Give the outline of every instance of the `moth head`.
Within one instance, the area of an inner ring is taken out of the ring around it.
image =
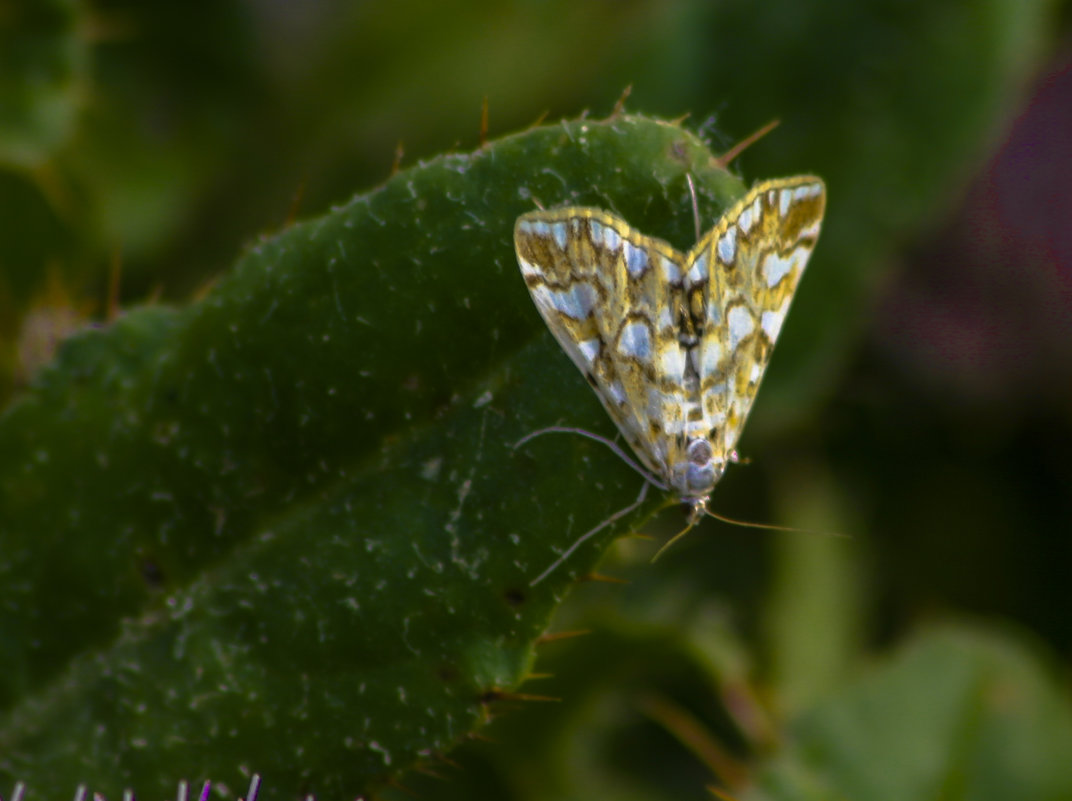
[[[690,499],[704,498],[711,492],[723,473],[725,466],[724,461],[715,459],[713,447],[707,437],[698,437],[689,440],[685,451],[686,459],[683,486],[679,487],[683,498]]]

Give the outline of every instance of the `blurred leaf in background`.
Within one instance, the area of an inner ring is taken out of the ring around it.
[[[403,166],[480,145],[480,106],[487,97],[493,138],[546,119],[606,114],[629,84],[628,110],[679,118],[721,151],[774,118],[782,124],[735,163],[746,181],[807,172],[822,175],[830,191],[825,227],[741,444],[752,464],[730,471],[715,493],[713,508],[733,517],[848,536],[768,535],[707,523],[651,568],[648,546],[629,539],[615,547],[603,571],[630,578],[629,587],[582,585],[559,614],[555,629],[592,629],[592,639],[544,645],[536,667],[559,675],[531,692],[561,697],[561,705],[514,704],[491,729],[498,744],[462,749],[445,783],[403,778],[426,797],[563,798],[703,798],[708,782],[794,799],[802,786],[885,799],[881,787],[825,776],[812,760],[822,736],[867,740],[866,728],[829,726],[825,716],[867,702],[838,695],[849,679],[880,684],[902,664],[884,657],[896,642],[936,655],[932,664],[991,664],[1028,643],[1026,661],[1072,657],[1069,520],[1072,516],[1072,239],[1072,65],[1070,5],[1059,0],[766,0],[430,2],[8,2],[0,13],[0,400],[40,393],[20,345],[44,328],[46,343],[108,314],[110,277],[118,265],[122,308],[160,294],[166,303],[185,305],[226,270],[246,243],[318,214],[387,179],[400,148]],[[170,333],[171,312],[161,309],[127,323],[123,343],[135,344],[111,379],[154,369],[153,354]],[[1066,732],[1067,686],[1054,690],[1045,670],[1015,668],[967,699],[1052,694],[1056,732]],[[971,616],[1003,624],[977,640],[969,636],[911,644],[922,622]],[[510,267],[509,241],[494,241],[472,270]],[[519,302],[514,342],[548,340]],[[695,720],[724,753],[714,769],[698,740],[681,734]],[[93,348],[82,346],[62,362],[75,376],[93,373]],[[1050,776],[1035,763],[980,759],[1012,775]],[[663,221],[668,238],[692,230],[686,195],[662,193],[680,199],[680,224]],[[569,421],[610,433],[610,424],[562,402]],[[680,518],[666,511],[643,530],[663,536],[680,528]],[[1063,798],[1068,779],[1059,775],[1032,797]],[[606,197],[599,187],[570,184],[563,195]],[[516,409],[533,428],[559,421]],[[966,782],[965,798],[998,798]],[[43,502],[62,504],[64,490],[52,485]],[[251,375],[270,363],[262,353],[246,365]],[[1031,712],[1021,725],[1049,732]],[[864,748],[850,762],[875,761]],[[317,464],[314,448],[299,463]]]

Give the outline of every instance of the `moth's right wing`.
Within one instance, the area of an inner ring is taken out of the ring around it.
[[[817,241],[825,208],[825,187],[821,179],[810,175],[760,182],[730,208],[688,254],[685,286],[699,340],[695,359],[707,433],[716,451],[728,456],[736,446],[801,276]]]

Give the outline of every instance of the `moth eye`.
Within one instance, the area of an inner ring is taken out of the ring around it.
[[[716,482],[716,472],[713,465],[708,464],[704,466],[700,466],[696,464],[689,464],[687,471],[687,482],[690,488],[694,490],[706,490],[711,488]]]
[[[691,441],[687,448],[686,454],[689,461],[695,465],[706,465],[711,461],[713,454],[713,450],[709,441],[705,438],[699,438]]]

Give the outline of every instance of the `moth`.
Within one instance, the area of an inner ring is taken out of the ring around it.
[[[760,182],[732,205],[686,254],[660,239],[645,235],[614,214],[595,208],[574,207],[532,211],[517,218],[513,238],[520,270],[534,302],[555,339],[580,370],[640,462],[650,484],[671,493],[690,508],[690,527],[704,514],[709,496],[736,454],[735,449],[799,281],[818,238],[825,208],[825,186],[817,176],[801,176]],[[593,530],[572,546],[539,580],[565,559]]]

